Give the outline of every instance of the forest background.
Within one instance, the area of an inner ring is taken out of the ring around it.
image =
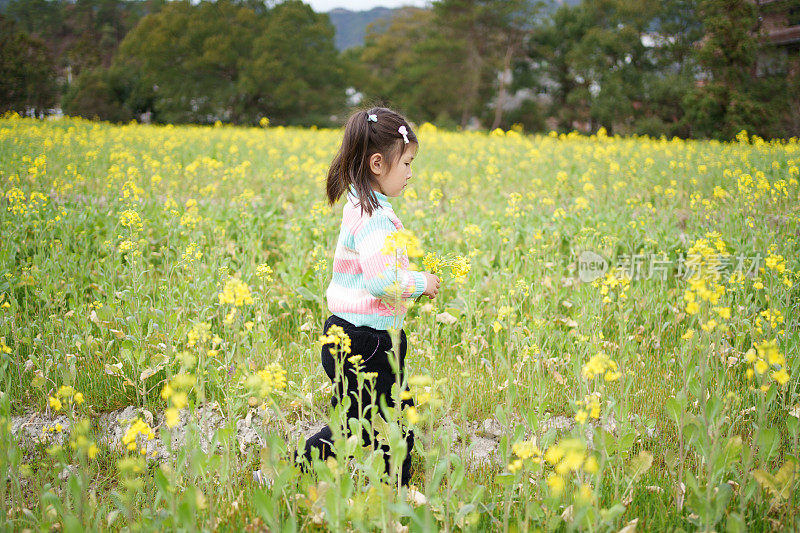
[[[368,26],[363,43],[339,51],[330,14],[318,13],[299,0],[276,3],[262,0],[173,1],[159,0],[0,0],[0,109],[34,117],[57,113],[116,122],[267,124],[332,126],[340,124],[354,106],[374,103],[396,107],[418,123],[429,121],[443,128],[522,128],[526,131],[595,132],[602,127],[609,133],[728,139],[743,130],[768,138],[800,136],[800,63],[797,43],[777,46],[765,32],[764,19],[777,16],[790,26],[800,24],[800,4],[795,0],[760,1],[740,0],[574,0],[565,4],[519,0],[438,0],[428,8],[400,8]]]

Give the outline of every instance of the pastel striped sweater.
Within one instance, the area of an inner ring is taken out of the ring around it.
[[[356,191],[351,185],[343,211],[343,217],[334,257],[332,280],[326,292],[329,311],[357,326],[369,326],[376,329],[402,328],[407,309],[400,299],[395,310],[395,300],[388,294],[396,283],[402,290],[402,299],[415,298],[422,294],[426,287],[426,279],[421,272],[408,270],[409,262],[407,254],[384,255],[382,251],[387,236],[404,228],[402,223],[394,212],[386,196],[378,191],[373,192],[381,206],[370,216],[362,214]]]

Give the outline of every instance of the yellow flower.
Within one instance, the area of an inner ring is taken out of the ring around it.
[[[220,304],[232,304],[237,307],[240,307],[244,305],[253,305],[253,300],[249,288],[246,284],[237,278],[232,277],[227,280],[223,289],[218,296]]]
[[[325,335],[320,336],[320,345],[323,346],[327,344],[332,344],[336,345],[339,352],[342,353],[351,353],[351,339],[339,325],[331,325]],[[330,348],[331,352],[333,353],[334,348]]]
[[[49,406],[56,412],[60,410],[62,406],[61,401],[57,398],[51,396],[51,397],[48,398],[49,402]]]
[[[588,412],[582,409],[578,411],[579,412],[575,415],[575,419],[579,424],[583,424],[587,421],[588,417]]]
[[[785,356],[780,352],[777,341],[778,340],[774,339],[770,341],[765,341],[755,346],[759,356],[767,361],[771,365],[783,365],[785,362]]]
[[[84,401],[84,397],[82,393],[78,392],[74,395],[73,399],[75,403],[79,405],[83,403]]]
[[[286,376],[286,372],[279,363],[271,363],[263,369],[248,377],[246,381],[246,385],[261,398],[266,398],[275,391],[285,389],[287,384]]]
[[[548,478],[546,482],[551,491],[554,496],[559,496],[563,491],[565,487],[565,482],[563,478],[559,475],[551,474]]]
[[[138,231],[142,229],[142,221],[138,213],[131,209],[127,209],[120,214],[119,222],[122,226],[130,228],[133,231]]]
[[[87,452],[87,457],[91,460],[95,459],[99,451],[99,450],[98,446],[94,443],[93,443],[88,447]]]
[[[167,426],[171,428],[175,426],[179,421],[179,410],[173,407],[165,409],[165,422]]]
[[[154,433],[148,424],[141,419],[137,418],[128,429],[122,439],[122,444],[124,444],[128,450],[132,451],[136,449],[136,439],[139,434],[144,435],[148,440],[152,440],[154,437]]]
[[[769,367],[767,363],[762,359],[758,359],[755,364],[755,368],[756,372],[760,375],[765,373],[767,371]]]
[[[584,502],[590,502],[593,498],[594,493],[590,485],[583,483],[580,487],[577,494],[578,499]]]
[[[717,322],[713,319],[712,319],[707,322],[702,324],[701,325],[701,329],[708,332],[713,331],[713,329],[717,326]]]
[[[726,319],[730,319],[731,317],[731,311],[730,307],[715,307],[715,309],[721,318]]]
[[[440,271],[441,258],[439,258],[434,252],[430,252],[424,255],[423,261],[423,265],[424,269],[432,274],[438,274]]]
[[[181,409],[187,406],[188,401],[188,397],[186,392],[176,392],[171,396],[170,400],[173,406],[174,406],[178,409]]]
[[[272,275],[273,271],[271,267],[266,263],[258,265],[256,271],[256,275],[264,281],[264,282],[269,283],[273,281]]]
[[[211,337],[211,333],[210,329],[211,327],[210,323],[204,322],[194,323],[192,328],[187,335],[187,347],[193,347],[200,343],[204,343],[209,341]]]
[[[599,464],[594,456],[589,456],[584,463],[583,470],[591,474],[595,474],[599,469]]]
[[[584,462],[584,450],[581,448],[573,447],[567,449],[563,458],[556,467],[556,471],[560,474],[565,474],[569,472],[578,470]]]
[[[771,374],[773,378],[778,384],[783,385],[787,383],[789,379],[789,375],[785,369],[781,368],[781,369]]]
[[[420,417],[415,407],[408,407],[406,414],[408,421],[410,425],[415,425],[420,421]]]
[[[618,371],[617,363],[610,359],[604,352],[600,352],[589,360],[582,368],[582,374],[584,378],[590,380],[599,375],[603,375],[606,381],[614,381],[620,378],[622,373]]]
[[[422,256],[422,251],[419,239],[409,230],[403,229],[389,235],[385,239],[382,253],[386,255],[394,255],[398,249],[404,250],[408,257],[417,257]]]
[[[546,450],[545,454],[545,458],[550,465],[555,465],[563,456],[564,452],[560,446],[556,445],[557,446],[552,446]]]
[[[684,340],[690,340],[694,337],[695,331],[694,329],[690,328],[680,337]]]
[[[511,446],[515,455],[521,460],[530,459],[535,463],[539,463],[541,460],[541,451],[536,444],[535,440],[519,441]]]
[[[408,382],[410,386],[419,387],[426,387],[430,386],[434,383],[432,379],[429,375],[417,375],[410,377]]]
[[[600,407],[601,409],[600,401],[598,397],[593,395],[587,399],[586,406],[589,410],[589,414],[593,419],[598,419],[600,415]]]

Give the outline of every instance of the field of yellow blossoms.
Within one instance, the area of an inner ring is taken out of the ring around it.
[[[417,128],[421,144],[406,195],[391,202],[407,229],[416,268],[437,268],[444,280],[437,300],[419,299],[407,315],[409,386],[417,408],[385,412],[377,431],[399,456],[406,453],[402,427],[414,427],[412,490],[380,478],[384,463],[371,449],[343,436],[340,411],[329,411],[330,383],[319,362],[320,339],[336,338],[341,353],[350,357],[348,339],[321,330],[327,311],[324,300],[342,209],[324,202],[324,177],[342,134],[337,130],[226,127],[118,126],[68,118],[44,121],[8,116],[0,120],[0,398],[0,530],[406,530],[779,531],[800,528],[800,360],[800,245],[800,143],[796,140],[768,142],[742,131],[733,143],[576,135],[526,135],[519,132],[444,132],[426,123]],[[304,438],[292,427],[330,421],[340,456],[304,474],[291,459]],[[117,423],[115,441],[102,421],[123,409],[136,415]],[[240,446],[244,430],[256,431],[259,445]],[[491,440],[493,452],[477,461],[476,445]],[[23,429],[34,418],[48,422],[33,435]],[[258,468],[269,482],[253,481]]]

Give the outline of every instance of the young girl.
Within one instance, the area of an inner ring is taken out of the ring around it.
[[[332,206],[344,193],[348,193],[333,263],[333,276],[326,293],[330,314],[322,330],[327,334],[332,325],[340,326],[350,339],[350,355],[362,355],[358,370],[365,373],[374,372],[375,403],[364,385],[360,395],[356,370],[348,354],[340,354],[333,344],[322,345],[321,356],[323,368],[335,386],[331,402],[335,407],[347,393],[352,400],[346,418],[359,418],[359,407],[371,421],[372,406],[380,406],[382,398],[389,407],[395,405],[390,391],[397,378],[389,361],[393,354],[389,328],[400,330],[399,377],[402,382],[408,340],[402,326],[406,310],[397,297],[412,299],[424,294],[433,299],[438,295],[440,279],[431,273],[408,270],[408,259],[405,253],[388,253],[384,248],[386,237],[404,228],[388,199],[401,195],[412,175],[410,166],[418,148],[417,137],[404,117],[388,109],[378,107],[352,114],[346,125],[342,144],[330,167],[327,179],[327,197]],[[311,462],[313,450],[317,450],[323,460],[333,455],[331,429],[327,426],[306,441],[305,459]],[[415,439],[409,430],[407,437],[408,451],[402,465],[401,484],[408,485],[410,477],[410,453]],[[389,446],[383,445],[386,472],[390,473]],[[374,435],[364,431],[365,442],[374,444]],[[337,383],[336,366],[343,370]],[[413,405],[413,400],[403,400],[402,405]]]

